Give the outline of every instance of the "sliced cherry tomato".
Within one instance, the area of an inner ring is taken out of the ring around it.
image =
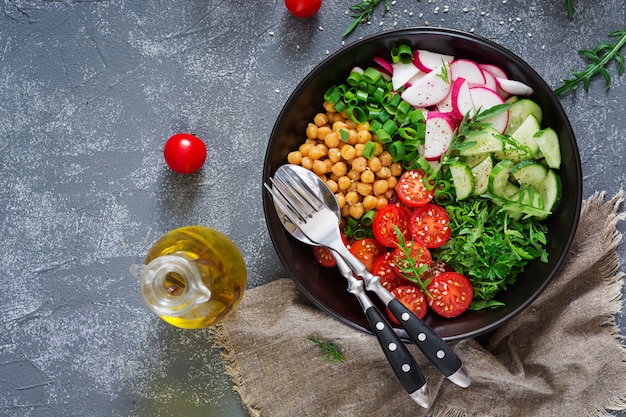
[[[317,246],[313,246],[313,252],[315,257],[317,261],[321,266],[328,267],[332,267],[336,266],[336,261],[330,250],[325,247]]]
[[[422,292],[416,287],[406,285],[408,286],[400,286],[391,291],[394,296],[405,306],[422,320],[425,316],[428,308],[426,298]],[[387,308],[387,313],[390,319],[397,324],[400,323]]]
[[[449,318],[458,316],[468,309],[473,299],[473,291],[470,281],[464,276],[455,272],[445,272],[435,277],[434,277],[427,287],[427,290],[430,295],[428,298],[428,303],[432,310],[443,317]]]
[[[317,13],[321,6],[323,0],[284,0],[285,5],[289,12],[295,16],[300,18],[304,18],[309,17]]]
[[[429,189],[424,182],[425,180],[425,175],[424,171],[417,169],[405,171],[400,178],[396,186],[396,193],[401,201],[408,206],[413,207],[423,206],[431,201],[434,196],[434,188]]]
[[[413,239],[423,244],[428,248],[438,248],[447,242],[450,237],[450,229],[449,225],[450,219],[448,213],[443,207],[436,204],[429,203],[423,206],[415,208],[411,215],[409,223],[409,229]]]
[[[407,259],[404,253],[400,248],[396,248],[393,252],[394,258],[394,267],[397,274],[403,276],[402,269],[409,267],[413,263],[417,269],[424,265],[429,266],[432,264],[432,256],[428,248],[426,248],[422,243],[411,241],[406,244],[411,250],[410,254],[411,260]]]
[[[175,172],[182,174],[189,174],[198,171],[202,166],[206,160],[207,152],[204,142],[196,136],[188,133],[180,133],[172,136],[167,140],[164,149],[164,158],[167,165]]]
[[[394,248],[397,247],[398,241],[395,231],[394,225],[397,226],[404,237],[405,241],[408,240],[409,232],[409,220],[411,215],[409,211],[404,208],[397,205],[389,204],[376,212],[372,225],[373,234],[378,241],[385,246]]]
[[[386,251],[385,247],[378,242],[375,238],[363,238],[365,239],[358,240],[351,244],[349,250],[355,256],[365,265],[369,272],[371,271],[374,263],[377,258],[385,253]]]
[[[393,252],[386,252],[386,253],[378,257],[374,263],[371,272],[380,277],[381,283],[388,291],[391,291],[397,287],[403,285],[407,285],[407,280],[401,277],[396,274],[394,264],[393,262],[394,256]]]

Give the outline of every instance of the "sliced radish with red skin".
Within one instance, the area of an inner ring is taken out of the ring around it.
[[[486,71],[483,70],[483,75],[485,79],[485,83],[484,86],[491,89],[495,91],[497,91],[498,85],[495,75],[494,77],[490,72]]]
[[[464,78],[457,78],[454,82],[452,87],[451,98],[452,109],[454,116],[460,120],[468,113],[470,118],[474,115],[475,111],[474,103],[471,95],[470,88],[467,82]]]
[[[430,72],[423,77],[414,82],[402,92],[401,97],[411,105],[421,108],[433,106],[443,100],[449,93],[451,86],[450,71],[449,64],[443,63],[440,67]]]
[[[381,57],[374,57],[373,60],[376,63],[389,74],[391,75],[393,73],[393,69],[392,65],[388,61]]]
[[[416,66],[411,63],[406,64],[402,63],[395,63],[391,65],[393,69],[392,76],[392,81],[393,89],[397,90],[406,84],[410,80],[417,75],[420,71]]]
[[[504,104],[505,102],[496,91],[483,87],[471,87],[470,92],[476,111],[485,111],[497,105]],[[506,111],[484,120],[485,123],[491,123],[492,127],[501,133],[503,133],[508,123],[509,113],[507,109]]]
[[[425,133],[424,156],[428,161],[438,161],[442,154],[449,149],[456,128],[456,124],[453,122],[448,114],[435,111],[430,111],[426,120]]]
[[[508,79],[508,77],[505,71],[499,67],[495,65],[491,64],[478,64],[481,69],[490,73],[495,77],[499,78]]]
[[[428,73],[442,65],[442,62],[450,63],[454,60],[453,56],[433,52],[426,50],[415,50],[413,53],[413,64],[422,71]]]
[[[443,100],[436,104],[436,110],[443,113],[452,113],[453,109],[452,102],[452,95],[454,84],[453,85],[448,94]]]
[[[524,83],[519,81],[507,79],[496,78],[496,80],[500,89],[505,92],[512,95],[518,95],[527,96],[531,95],[535,92],[531,87]]]
[[[485,78],[483,72],[478,65],[478,64],[473,61],[466,59],[457,59],[450,64],[450,68],[452,75],[452,80],[456,80],[458,78],[465,78],[470,85],[483,86],[485,83]]]

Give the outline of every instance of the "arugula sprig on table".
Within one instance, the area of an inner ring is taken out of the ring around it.
[[[581,84],[586,92],[588,92],[590,80],[599,73],[604,79],[607,89],[610,87],[611,77],[607,67],[613,61],[617,63],[618,69],[618,76],[622,76],[625,68],[624,58],[619,52],[626,43],[626,29],[612,32],[607,35],[612,38],[618,37],[616,43],[605,42],[601,42],[594,48],[590,50],[578,50],[579,54],[591,61],[584,70],[580,71],[571,70],[573,78],[564,80],[562,85],[553,91],[558,96],[577,89]]]
[[[382,0],[364,0],[360,2],[350,6],[350,11],[353,12],[352,16],[353,20],[346,30],[343,34],[344,37],[351,33],[356,27],[359,23],[363,23],[368,21],[371,17],[372,13],[376,7]],[[382,15],[384,15],[389,9],[389,0],[384,0],[384,9]]]

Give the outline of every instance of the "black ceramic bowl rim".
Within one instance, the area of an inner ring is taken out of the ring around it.
[[[372,56],[387,57],[392,42],[409,41],[414,49],[427,49],[500,66],[511,78],[531,85],[536,92],[530,97],[539,103],[544,111],[543,126],[549,126],[555,129],[560,139],[563,163],[559,172],[563,187],[563,199],[558,209],[547,222],[549,260],[547,264],[534,261],[529,264],[514,285],[497,298],[506,303],[506,307],[493,310],[469,311],[454,319],[442,319],[429,312],[424,321],[446,341],[455,341],[479,336],[494,330],[520,313],[536,299],[560,270],[572,245],[579,219],[582,202],[582,178],[580,158],[574,134],[566,114],[557,98],[542,78],[523,60],[500,45],[472,34],[450,29],[417,27],[382,32],[359,40],[335,52],[314,68],[297,86],[282,109],[273,128],[266,152],[263,171],[263,183],[267,180],[281,164],[287,163],[286,155],[304,141],[306,126],[317,112],[322,111],[323,95],[329,86],[344,82],[351,67],[373,65]],[[272,242],[282,263],[300,291],[316,306],[338,320],[355,329],[371,333],[366,319],[355,298],[346,291],[346,283],[335,268],[323,268],[314,261],[311,248],[297,241],[284,230],[277,216],[272,202],[265,191],[262,196],[265,217]],[[405,341],[409,340],[403,329],[394,329]]]

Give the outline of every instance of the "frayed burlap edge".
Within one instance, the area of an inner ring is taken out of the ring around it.
[[[607,302],[602,305],[606,307],[602,313],[605,319],[601,326],[615,338],[616,343],[621,345],[623,354],[621,367],[626,367],[626,348],[620,342],[624,338],[616,324],[615,315],[621,311],[622,305],[622,293],[624,272],[620,271],[620,261],[617,249],[622,237],[621,233],[616,228],[617,223],[626,219],[626,212],[619,213],[620,207],[624,200],[624,190],[622,189],[610,200],[605,203],[606,192],[597,192],[584,201],[581,210],[581,217],[605,205],[612,205],[612,210],[604,225],[603,236],[606,243],[605,252],[600,272],[606,277],[605,296]],[[626,391],[616,397],[608,398],[602,406],[588,412],[587,417],[613,417],[608,411],[626,411]],[[463,409],[453,408],[446,406],[439,406],[435,404],[430,411],[429,417],[510,417],[489,414],[469,412]]]
[[[251,417],[261,417],[261,412],[253,404],[252,400],[248,394],[245,387],[245,383],[236,359],[236,353],[228,336],[222,324],[215,324],[209,328],[209,332],[213,337],[213,341],[216,347],[220,348],[220,353],[224,363],[225,373],[231,377],[233,382],[233,390],[236,391],[245,405]]]

